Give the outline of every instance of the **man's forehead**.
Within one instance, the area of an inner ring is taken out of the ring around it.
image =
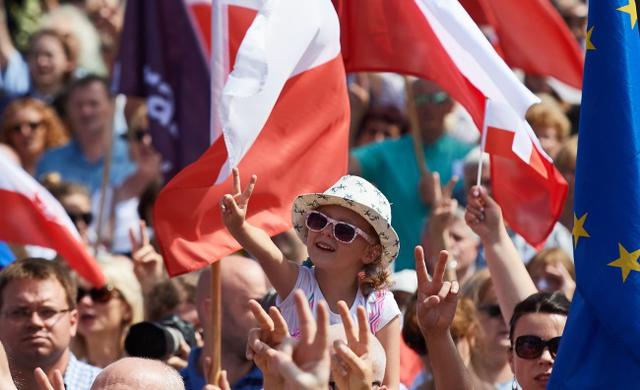
[[[52,303],[65,302],[66,298],[66,293],[61,283],[55,278],[42,279],[44,280],[32,279],[16,279],[9,282],[5,287],[3,291],[3,302],[5,306],[12,305],[16,305],[24,303]]]

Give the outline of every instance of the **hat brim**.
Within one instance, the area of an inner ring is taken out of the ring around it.
[[[302,241],[306,243],[308,231],[305,221],[306,215],[309,211],[328,205],[336,205],[344,207],[355,212],[366,220],[375,230],[382,246],[382,253],[381,258],[384,264],[389,264],[397,257],[400,246],[399,237],[391,225],[374,209],[349,199],[332,195],[320,193],[311,193],[298,196],[293,203],[292,216],[293,227]]]

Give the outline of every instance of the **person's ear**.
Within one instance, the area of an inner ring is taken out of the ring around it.
[[[75,337],[77,332],[77,328],[79,315],[77,309],[73,309],[69,314],[70,328],[70,333],[71,337]]]

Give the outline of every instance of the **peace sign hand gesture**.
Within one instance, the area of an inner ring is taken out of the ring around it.
[[[415,252],[416,268],[418,281],[417,304],[417,315],[419,327],[425,336],[429,334],[441,334],[449,331],[451,325],[454,318],[458,299],[459,285],[457,281],[444,281],[444,274],[449,255],[447,251],[441,251],[435,267],[433,280],[429,275],[426,268],[423,248],[416,245]]]
[[[257,175],[252,175],[246,189],[242,191],[240,180],[240,174],[238,168],[234,168],[232,172],[233,176],[234,194],[225,194],[221,202],[221,208],[223,221],[228,230],[233,234],[239,231],[245,221],[248,203],[256,183],[257,179]]]

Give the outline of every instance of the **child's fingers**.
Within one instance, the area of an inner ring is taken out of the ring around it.
[[[223,197],[223,211],[227,214],[231,213],[234,214],[240,214],[241,212],[239,207],[235,200],[231,195],[228,194]]]
[[[234,194],[237,195],[242,193],[241,189],[240,176],[239,170],[237,167],[232,169],[233,182]]]
[[[243,194],[243,195],[245,199],[249,199],[250,198],[253,191],[256,183],[257,181],[257,177],[256,175],[252,175],[249,183]]]

